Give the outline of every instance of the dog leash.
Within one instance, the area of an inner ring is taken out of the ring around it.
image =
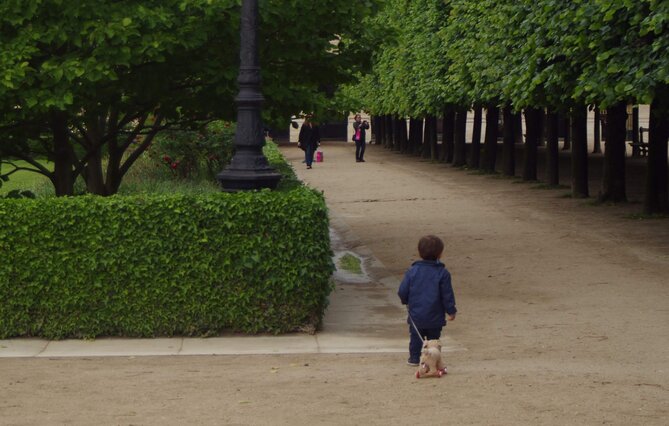
[[[419,330],[415,324],[411,316],[407,305],[407,309],[408,317],[409,319],[411,324],[419,337],[419,338],[424,345],[425,341],[422,337]]]

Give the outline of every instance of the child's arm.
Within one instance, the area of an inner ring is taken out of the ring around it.
[[[406,305],[408,303],[410,283],[409,275],[409,271],[407,271],[401,283],[398,291],[398,295],[400,299],[402,304]]]
[[[454,320],[456,315],[457,311],[454,294],[451,283],[451,277],[449,272],[445,270],[440,282],[442,302],[444,309],[448,315],[448,320]]]

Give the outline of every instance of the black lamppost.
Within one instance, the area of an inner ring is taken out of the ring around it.
[[[242,0],[240,35],[241,39],[240,48],[239,92],[236,101],[238,109],[235,142],[236,151],[229,165],[216,176],[225,191],[255,190],[265,188],[274,189],[282,176],[270,166],[262,151],[264,143],[264,135],[261,116],[261,106],[264,99],[260,90],[260,68],[258,58],[257,33],[258,19],[258,0]]]

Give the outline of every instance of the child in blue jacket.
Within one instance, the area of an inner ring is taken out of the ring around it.
[[[434,235],[430,235],[420,238],[418,245],[418,249],[421,260],[414,262],[406,273],[398,291],[402,304],[408,305],[409,316],[406,321],[409,325],[410,336],[408,365],[418,365],[422,348],[421,336],[429,340],[440,338],[442,329],[446,324],[446,314],[450,322],[454,320],[457,312],[450,273],[440,261],[444,247],[442,240]]]

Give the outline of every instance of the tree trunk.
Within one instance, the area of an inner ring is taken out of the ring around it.
[[[101,116],[90,117],[86,123],[86,139],[89,145],[87,159],[83,174],[86,184],[88,193],[104,196],[109,195],[105,183],[105,179],[103,171],[102,156],[102,139],[104,131],[103,127],[107,117]]]
[[[69,137],[66,116],[64,113],[52,113],[50,117],[50,126],[52,130],[54,149],[54,171],[51,178],[57,196],[66,196],[74,194],[73,158],[72,149],[69,143]]]
[[[122,177],[121,168],[121,164],[124,152],[123,148],[119,146],[119,142],[116,138],[112,138],[108,144],[108,153],[109,151],[108,160],[106,182],[106,195],[114,194],[117,192],[121,182]]]
[[[587,138],[587,108],[584,106],[577,106],[572,109],[571,120],[572,138],[571,158],[572,174],[572,198],[585,198],[589,197],[588,180],[588,161]]]
[[[632,143],[637,145],[640,141],[639,134],[639,109],[638,105],[634,105],[632,111]],[[640,147],[633,145],[633,156],[640,156]]]
[[[377,130],[378,136],[376,143],[385,146],[386,142],[387,134],[387,130],[385,125],[385,121],[386,115],[380,115],[378,118],[377,124],[378,128]]]
[[[423,158],[430,158],[432,155],[432,148],[430,142],[430,134],[431,128],[429,115],[423,119],[424,124],[423,128],[422,145],[421,150],[419,155]]]
[[[92,194],[104,196],[108,195],[103,173],[102,154],[102,149],[99,147],[93,151],[89,157],[84,170],[84,175],[87,191]]]
[[[408,139],[407,143],[406,150],[402,151],[402,153],[407,154],[409,154],[413,152],[413,145],[415,142],[415,129],[414,118],[409,117]]]
[[[383,144],[385,139],[385,136],[384,115],[379,115],[376,119],[376,134],[377,132],[376,144]],[[350,142],[350,139],[349,141],[346,142]]]
[[[564,132],[565,130],[564,138],[564,142],[562,150],[563,150],[567,151],[571,149],[571,144],[572,128],[571,117],[568,113],[564,117]]]
[[[517,112],[512,112],[512,118],[514,126],[513,129],[514,142],[517,144],[523,144],[523,134],[522,117],[521,113]]]
[[[559,121],[559,115],[549,110],[546,119],[547,123],[546,128],[546,141],[547,145],[546,150],[546,183],[551,186],[555,186],[559,185],[559,139],[558,135]]]
[[[374,131],[374,139],[377,144],[382,140],[383,136],[382,131],[383,133],[383,130],[380,125],[380,116],[374,116],[372,120],[372,124]],[[345,142],[349,142],[348,140]]]
[[[602,153],[601,146],[601,131],[600,127],[601,115],[599,107],[595,106],[594,111],[594,143],[593,154]]]
[[[544,108],[538,108],[538,119],[540,124],[537,143],[537,147],[541,147],[545,146],[546,136],[546,114]]]
[[[411,149],[410,154],[414,155],[418,155],[421,153],[423,142],[423,130],[424,124],[422,119],[413,118],[410,123],[411,137]]]
[[[388,114],[386,114],[383,118],[384,135],[383,146],[386,147],[390,146],[392,142],[392,116]]]
[[[383,143],[384,137],[385,139],[384,132],[384,126],[382,125],[383,121],[383,116],[376,116],[374,120],[375,136],[375,144]]]
[[[668,153],[667,143],[669,135],[669,87],[664,85],[657,91],[651,106],[649,129],[648,154],[646,180],[646,187],[644,199],[644,214],[664,214],[669,213],[669,197],[667,185],[668,173],[667,157]]]
[[[399,133],[400,129],[398,124],[399,118],[393,116],[391,126],[392,124],[394,138],[393,139],[392,143],[388,148],[393,151],[397,151],[400,150],[401,143],[401,139]]]
[[[472,168],[480,168],[481,139],[482,121],[482,106],[474,106],[474,118],[472,136],[472,141],[469,165]]]
[[[399,117],[401,118],[396,119],[397,138],[400,140],[396,149],[401,152],[405,152],[407,148],[408,141],[406,121],[403,117]]]
[[[123,141],[118,141],[114,138],[111,139],[107,177],[107,188],[110,195],[117,193],[122,180],[130,168],[134,163],[149,147],[160,129],[163,122],[163,116],[157,115],[152,118],[153,123],[150,128],[150,131],[145,135],[140,143],[128,154],[127,151],[138,134],[140,127],[136,127],[135,131]],[[119,146],[115,143],[120,142]]]
[[[393,144],[394,131],[393,124],[393,118],[391,114],[385,116],[384,124],[386,131],[386,137],[383,146],[387,149],[391,149],[391,148]]]
[[[507,176],[515,176],[515,128],[517,123],[510,105],[508,105],[503,108],[503,119],[504,123],[503,130],[503,174]]]
[[[380,117],[379,125],[382,129],[382,136],[379,142],[383,147],[387,147],[389,142],[388,141],[390,136],[389,132],[388,123],[388,116],[389,115],[385,114],[384,115]]]
[[[386,120],[386,131],[387,135],[386,142],[384,145],[384,147],[390,150],[398,150],[400,147],[400,142],[397,132],[398,132],[397,121],[395,117],[389,114]]]
[[[437,131],[437,118],[434,116],[427,116],[425,119],[424,137],[423,138],[424,143],[423,158],[429,158],[433,161],[438,161]]]
[[[376,116],[370,116],[370,123],[371,127],[370,138],[370,145],[374,140],[374,143],[378,143],[378,141],[381,135],[380,134],[378,124],[378,117]]]
[[[393,146],[393,150],[396,151],[401,152],[403,148],[406,144],[406,140],[402,137],[406,135],[406,131],[403,135],[402,130],[402,125],[404,121],[403,118],[398,116],[394,118],[393,124],[395,136],[395,142]]]
[[[486,128],[484,148],[484,152],[483,165],[482,169],[486,172],[491,173],[495,173],[496,158],[497,144],[499,125],[498,127],[499,108],[493,105],[489,105],[486,110]]]
[[[456,113],[455,121],[454,138],[453,161],[453,167],[460,167],[466,165],[466,132],[467,108],[461,108]]]
[[[625,176],[625,154],[627,107],[626,102],[622,102],[607,108],[607,133],[609,137],[606,143],[606,147],[604,159],[604,170],[602,188],[598,197],[599,201],[623,202],[627,201],[626,197]]]
[[[449,163],[453,162],[454,140],[454,133],[455,111],[452,107],[447,107],[444,112],[442,119],[443,126],[442,127],[443,131],[442,136],[442,149],[440,153],[439,160]]]
[[[533,181],[537,180],[537,149],[541,133],[543,112],[541,109],[533,108],[528,108],[525,112],[526,134],[526,140],[524,148],[524,156],[523,179],[525,181]]]

